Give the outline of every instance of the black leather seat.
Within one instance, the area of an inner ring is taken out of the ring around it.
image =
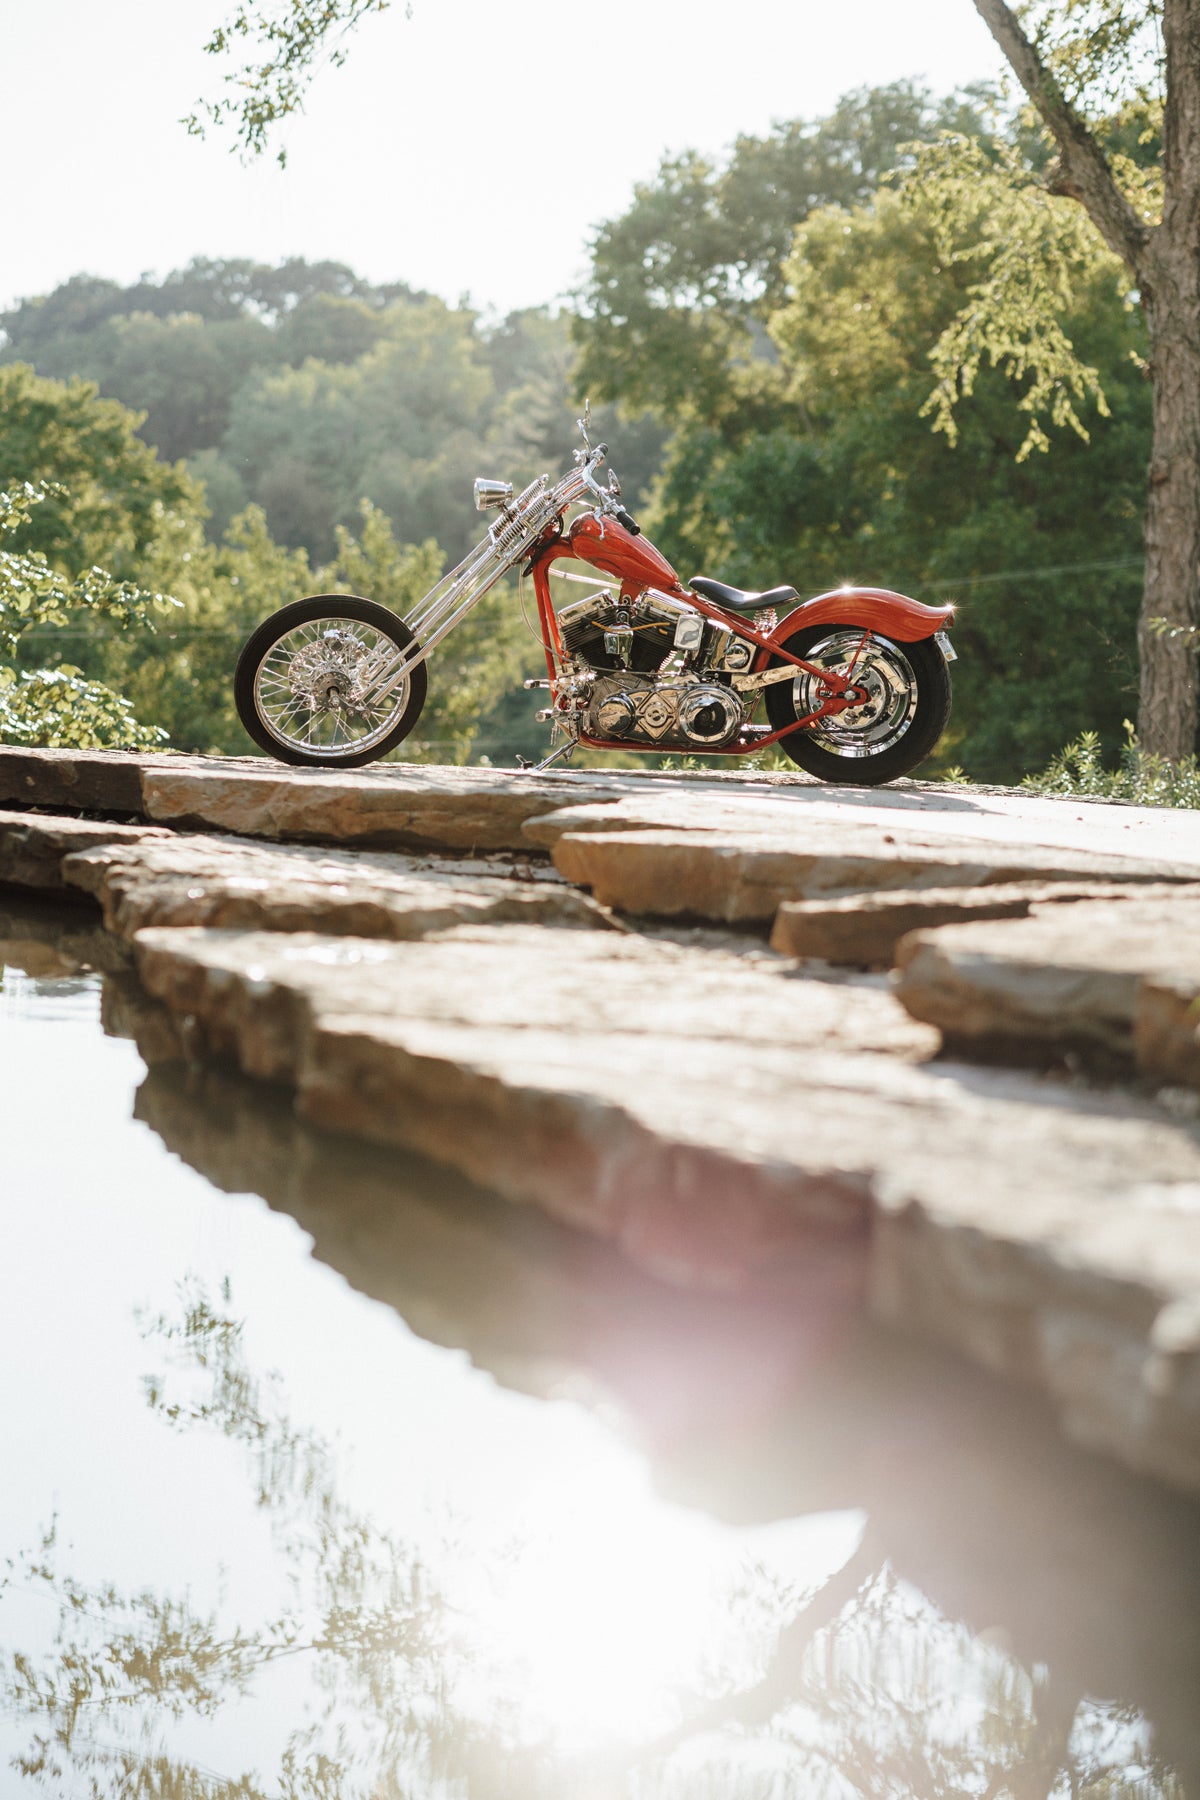
[[[711,578],[696,575],[690,582],[691,589],[705,599],[716,605],[733,612],[753,612],[768,608],[775,608],[799,600],[798,592],[791,586],[783,585],[761,592],[744,591]]]

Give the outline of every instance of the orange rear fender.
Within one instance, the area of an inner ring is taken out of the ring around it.
[[[956,608],[952,605],[937,607],[929,606],[894,591],[868,587],[845,587],[817,596],[794,609],[781,620],[771,636],[772,642],[780,644],[800,629],[812,625],[836,624],[858,626],[900,642],[913,642],[927,638],[954,625]]]

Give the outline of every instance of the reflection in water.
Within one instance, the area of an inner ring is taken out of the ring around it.
[[[372,1432],[389,1445],[392,1472],[367,1504],[342,1444],[298,1415],[294,1388],[261,1359],[242,1282],[187,1276],[140,1314],[136,1360],[152,1430],[201,1484],[216,1523],[235,1510],[219,1482],[241,1487],[263,1529],[261,1586],[219,1535],[211,1552],[241,1572],[203,1597],[189,1572],[174,1581],[78,1572],[68,1518],[12,1558],[0,1582],[0,1713],[19,1726],[22,1782],[57,1795],[397,1800],[774,1800],[780,1796],[1200,1798],[1200,1559],[1197,1509],[1063,1446],[1026,1400],[920,1350],[790,1317],[787,1308],[665,1292],[595,1245],[410,1158],[351,1146],[296,1123],[283,1099],[212,1070],[161,1063],[141,1082],[137,1116],[215,1188],[260,1194],[311,1234],[315,1256],[403,1317],[424,1341],[403,1339],[383,1375],[360,1359],[346,1379],[372,1393]],[[354,1296],[301,1287],[331,1362]],[[112,990],[106,1014],[137,1023],[143,1043],[164,1042],[129,990]],[[29,1596],[48,1598],[54,1633],[8,1624]],[[472,1482],[444,1483],[438,1469],[474,1456]],[[165,1158],[159,1200],[180,1207]],[[461,1349],[502,1387],[467,1371]]]
[[[288,1573],[289,1605],[253,1624],[218,1610],[195,1611],[188,1598],[79,1582],[59,1568],[54,1528],[8,1578],[44,1589],[58,1604],[60,1622],[52,1652],[39,1662],[20,1654],[0,1658],[8,1702],[28,1715],[36,1737],[20,1766],[53,1786],[74,1777],[96,1794],[154,1793],[169,1797],[216,1794],[377,1795],[409,1793],[412,1776],[438,1756],[445,1728],[439,1701],[449,1666],[443,1610],[411,1551],[340,1498],[333,1458],[319,1436],[291,1424],[274,1382],[257,1379],[244,1360],[241,1324],[230,1315],[228,1288],[217,1306],[193,1287],[181,1296],[181,1314],[144,1321],[146,1335],[179,1380],[148,1376],[145,1395],[152,1410],[174,1431],[218,1431],[241,1446],[257,1505],[266,1512]],[[210,1716],[281,1664],[304,1657],[315,1661],[322,1695],[319,1719],[288,1733],[275,1780],[229,1780],[166,1754],[159,1736],[168,1720]],[[353,1735],[339,1724],[339,1716],[354,1720]]]

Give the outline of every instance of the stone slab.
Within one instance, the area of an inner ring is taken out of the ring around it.
[[[386,847],[492,851],[531,848],[521,832],[529,820],[563,804],[562,782],[572,777],[543,777],[493,770],[391,765],[357,771],[289,770],[254,758],[239,766],[205,767],[201,759],[191,759],[202,766],[149,770],[143,781],[143,806],[148,819],[190,828],[208,828],[277,840]],[[607,797],[612,791],[601,779],[581,780],[576,787],[582,796]]]
[[[1066,907],[1037,903],[1025,919],[954,924],[908,935],[897,946],[897,997],[912,1015],[936,1026],[951,1049],[1018,1062],[1074,1055],[1116,1067],[1132,1067],[1136,1061],[1135,1025],[1145,978],[1161,975],[1192,976],[1200,989],[1200,891],[1183,888],[1109,900],[1088,900]]]
[[[123,939],[148,926],[163,925],[321,932],[396,939],[420,937],[465,922],[521,921],[549,926],[611,927],[602,907],[543,866],[518,865],[510,858],[421,858],[392,853],[271,845],[252,839],[160,832],[145,841],[105,842],[67,857],[63,866],[66,883],[99,899],[107,926]]]
[[[135,755],[127,752],[66,749],[29,749],[0,745],[0,805],[32,806],[136,816],[143,811],[142,784],[144,772],[175,760],[167,755]]]
[[[14,811],[0,811],[0,883],[43,892],[61,891],[66,884],[62,869],[64,857],[105,843],[128,849],[143,842],[169,840],[171,834],[162,828]]]
[[[713,919],[726,923],[758,923],[773,919],[784,901],[892,889],[984,887],[1017,882],[1156,881],[1173,878],[1173,870],[1162,865],[1077,852],[985,844],[979,840],[957,843],[922,833],[881,835],[861,825],[851,812],[845,823],[791,821],[787,837],[755,831],[750,823],[739,831],[700,830],[552,831],[565,815],[553,813],[526,832],[534,841],[551,843],[555,867],[571,881],[588,888],[601,903],[632,915]]]
[[[277,840],[370,844],[378,847],[476,849],[530,849],[520,835],[523,822],[565,803],[618,798],[629,780],[569,771],[538,777],[515,771],[385,763],[348,771],[290,768],[263,757],[230,758],[96,751],[19,749],[0,745],[0,805],[34,806],[133,816],[188,829],[208,828]]]
[[[784,902],[778,909],[770,938],[772,948],[785,955],[823,960],[834,965],[869,968],[891,968],[898,941],[912,931],[969,921],[1027,917],[1035,904],[1065,904],[1085,899],[1131,897],[1147,890],[1134,887],[1113,887],[1098,883],[1026,884],[957,888],[881,890],[820,899]]]
[[[1200,1491],[1200,1142],[1194,1126],[1149,1102],[1009,1073],[921,1063],[927,1047],[877,982],[804,979],[777,963],[614,934],[550,933],[514,926],[457,930],[421,944],[188,930],[146,930],[134,946],[142,979],[199,1044],[232,1057],[246,1072],[294,1087],[301,1114],[326,1127],[428,1154],[492,1188],[609,1239],[642,1268],[682,1284],[784,1290],[815,1310],[869,1305],[880,1321],[951,1345],[992,1369],[1037,1383],[1069,1432],[1159,1477]]]
[[[1200,971],[1193,966],[1192,973],[1168,970],[1143,976],[1137,997],[1133,1030],[1135,1061],[1146,1074],[1193,1089],[1200,1089]]]
[[[1147,808],[954,786],[929,787],[902,783],[876,789],[834,788],[816,783],[765,788],[749,779],[718,786],[703,775],[628,783],[622,795],[576,806],[565,790],[559,811],[530,822],[525,835],[545,849],[566,832],[690,831],[768,839],[780,849],[825,847],[830,831],[859,834],[846,840],[847,852],[886,847],[952,850],[958,858],[991,857],[1004,850],[1041,868],[1069,857],[1068,872],[1076,876],[1088,866],[1075,858],[1100,858],[1107,879],[1123,868],[1137,871],[1131,878],[1200,879],[1200,809]]]
[[[291,769],[263,757],[209,758],[178,755],[0,748],[0,804],[144,816],[165,824],[295,841],[342,842],[393,848],[511,848],[524,841],[546,848],[566,832],[657,830],[761,836],[780,849],[812,849],[814,832],[856,832],[842,843],[846,855],[893,845],[922,852],[939,843],[959,861],[970,861],[969,845],[987,861],[1006,846],[1014,867],[1030,862],[1039,874],[1064,862],[1072,878],[1086,872],[1076,857],[1103,859],[1103,877],[1200,878],[1200,811],[1139,808],[934,784],[899,783],[884,789],[826,788],[801,775],[732,771],[555,770],[535,776],[514,771],[385,763],[354,771]]]

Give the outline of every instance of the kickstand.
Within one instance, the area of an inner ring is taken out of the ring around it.
[[[568,763],[577,746],[575,739],[569,739],[538,764],[532,764],[519,755],[517,756],[518,772],[534,774],[542,772],[560,760]]]

